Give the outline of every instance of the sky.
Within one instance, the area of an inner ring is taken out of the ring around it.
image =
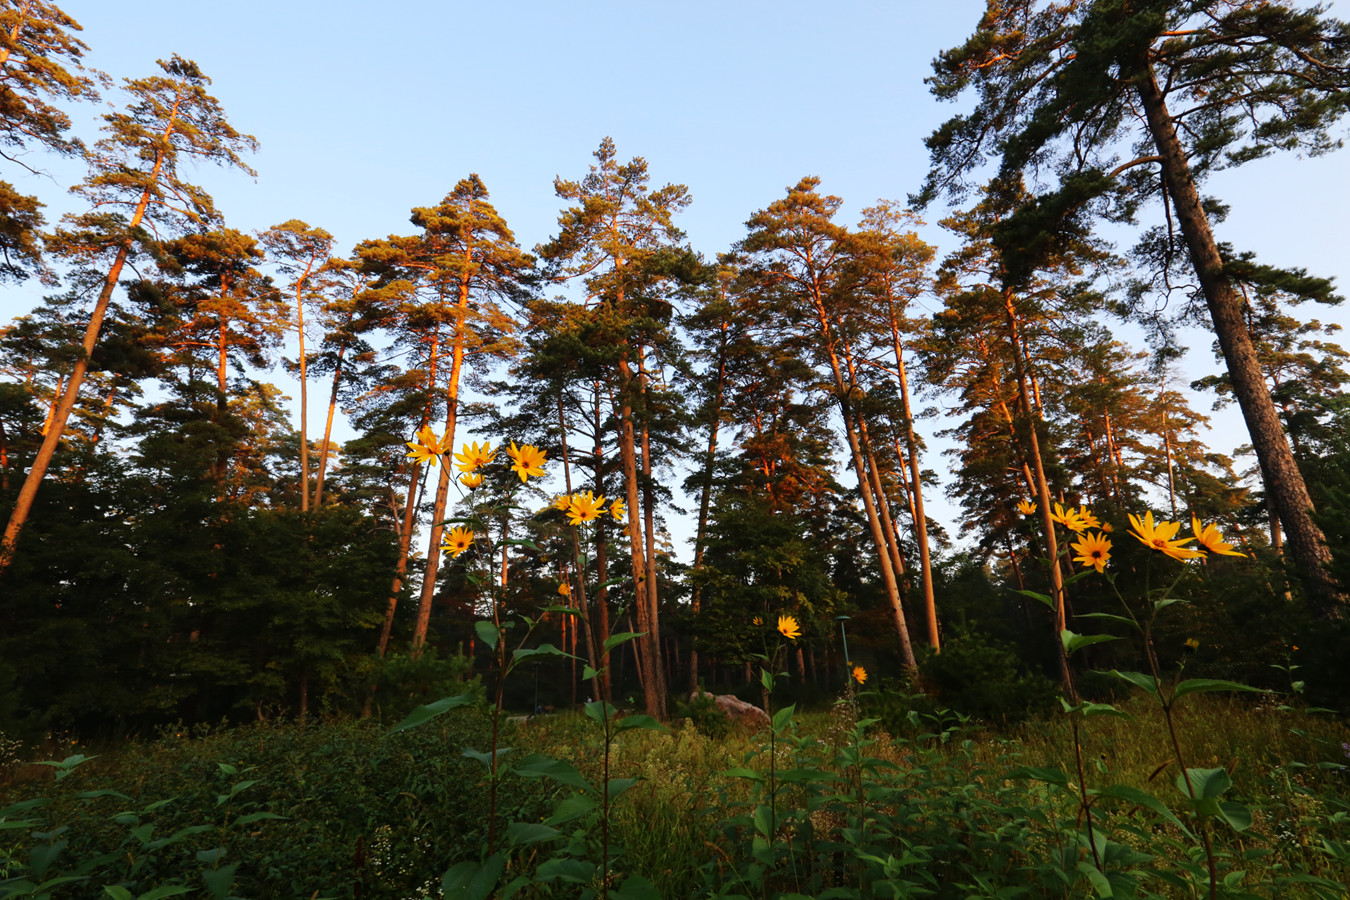
[[[917,189],[928,167],[923,138],[961,107],[934,101],[924,83],[934,56],[969,37],[984,6],[975,0],[807,3],[796,0],[686,0],[680,3],[517,0],[498,3],[317,0],[233,0],[229,2],[67,0],[60,6],[85,27],[86,63],[120,80],[157,74],[156,60],[176,54],[197,61],[233,126],[258,138],[260,151],[248,160],[258,177],[205,167],[190,174],[213,195],[229,226],[253,232],[296,217],[334,234],[342,254],[364,239],[411,233],[409,209],[436,203],[465,175],[479,173],[522,247],[531,248],[554,235],[560,208],[552,180],[583,177],[602,138],[612,136],[620,159],[645,157],[654,187],[670,182],[687,184],[694,202],[677,220],[693,247],[711,259],[745,235],[744,221],[806,175],[820,176],[822,190],[845,199],[840,221],[850,224],[880,198],[901,200]],[[1350,150],[1317,159],[1273,158],[1217,174],[1206,188],[1232,206],[1217,235],[1271,264],[1303,267],[1349,285]],[[64,192],[84,176],[76,163],[34,156],[47,175],[20,177],[9,166],[2,174],[46,203],[50,219],[79,208]],[[115,89],[104,93],[104,106],[76,108],[76,133],[92,142],[101,112],[126,101]],[[0,289],[0,322],[28,311],[38,299],[32,287]],[[1224,453],[1247,440],[1232,412],[1217,417],[1211,445]],[[1193,335],[1184,380],[1215,371],[1207,335]],[[1350,324],[1350,308],[1303,309],[1304,317]],[[933,497],[929,513],[957,533],[956,508]],[[956,248],[951,237],[932,224],[921,233],[943,253]],[[925,464],[942,473],[946,462],[931,453]],[[935,223],[947,210],[935,206],[925,217]],[[950,424],[920,423],[926,435]],[[1207,412],[1210,400],[1199,396],[1191,405]]]

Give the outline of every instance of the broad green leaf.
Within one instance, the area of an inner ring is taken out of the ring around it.
[[[1134,620],[1121,616],[1113,614],[1097,612],[1076,614],[1074,618],[1098,618],[1123,624],[1138,631],[1139,626]]]
[[[599,676],[601,670],[594,669],[588,664],[583,666],[582,680],[590,680]]]
[[[608,794],[611,802],[625,792],[638,783],[638,779],[634,778],[616,778],[609,781],[608,786]]]
[[[615,714],[616,710],[614,706],[606,701],[600,700],[595,700],[585,704],[584,709],[585,714],[590,718],[603,724],[607,718],[611,717]]]
[[[479,620],[474,623],[475,631],[479,639],[491,649],[495,650],[500,638],[500,631],[497,625],[491,621]]]
[[[462,757],[473,759],[480,762],[490,770],[492,767],[494,754],[491,752],[483,752],[472,748],[464,747],[461,752]],[[498,759],[513,750],[509,747],[500,747],[495,751],[495,755]]]
[[[760,673],[760,680],[763,688],[770,691],[773,689],[775,677],[766,669],[761,668]]]
[[[512,770],[518,775],[525,777],[548,777],[560,783],[588,791],[593,794],[597,792],[572,763],[535,753],[525,758]]]
[[[795,703],[779,710],[773,715],[772,722],[772,727],[775,732],[781,732],[787,725],[790,721],[795,710]]]
[[[1068,777],[1062,770],[1043,767],[1021,767],[1008,773],[1010,779],[1040,781],[1065,787],[1068,783]]]
[[[487,900],[491,896],[504,869],[506,859],[503,853],[495,853],[481,863],[469,861],[459,863],[451,867],[442,878],[442,888],[444,900]]]
[[[1015,592],[1021,594],[1044,604],[1051,609],[1055,609],[1056,606],[1052,598],[1047,595],[1033,591],[1027,590],[1019,590]]]
[[[137,896],[135,900],[159,900],[161,898],[185,894],[193,891],[192,887],[185,885],[162,885]]]
[[[1179,774],[1176,779],[1177,788],[1183,795],[1191,796],[1187,788],[1186,777],[1189,776],[1191,786],[1197,799],[1215,799],[1222,795],[1232,784],[1231,779],[1225,769],[1220,767],[1207,769],[1189,768],[1185,770],[1185,774]]]
[[[417,707],[401,722],[392,729],[390,733],[401,732],[419,726],[432,719],[448,711],[474,704],[473,698],[468,694],[444,698],[429,704]]]
[[[287,817],[270,812],[262,811],[245,814],[234,820],[234,825],[247,825],[258,821],[267,820],[286,820]]]
[[[1264,690],[1240,683],[1221,679],[1197,679],[1187,679],[1178,684],[1172,696],[1173,700],[1192,693],[1227,691],[1256,692],[1265,692]]]
[[[1179,829],[1184,834],[1193,838],[1192,832],[1170,809],[1163,801],[1146,792],[1127,785],[1116,784],[1107,787],[1100,791],[1100,796],[1117,799],[1151,810]]]
[[[505,539],[501,544],[509,545],[522,546],[537,551],[541,549],[534,541],[527,539]]]
[[[115,900],[133,900],[133,896],[129,890],[122,886],[118,885],[105,885],[103,889],[105,894]]]
[[[202,871],[202,879],[211,895],[218,900],[228,900],[234,883],[235,875],[240,863],[236,862],[214,869],[207,869]]]
[[[556,805],[551,816],[546,820],[545,824],[557,826],[593,812],[599,805],[597,800],[589,794],[579,793],[566,797]]]
[[[773,812],[768,805],[760,805],[756,807],[753,816],[753,822],[756,832],[767,839],[772,838],[774,828],[773,817]]]
[[[564,883],[587,884],[595,877],[596,868],[594,864],[584,860],[569,858],[557,858],[547,860],[539,866],[536,872],[536,880],[540,882],[559,881]]]
[[[735,767],[722,772],[726,777],[743,778],[758,782],[762,782],[766,779],[763,774],[757,771],[748,768],[740,767]]]
[[[1171,605],[1179,603],[1187,603],[1190,601],[1186,601],[1179,598],[1164,598],[1154,601],[1154,611],[1157,612]]]
[[[563,835],[556,828],[540,823],[529,823],[517,822],[511,824],[507,830],[507,837],[513,844],[524,845],[557,839]]]
[[[573,607],[553,605],[545,607],[541,610],[544,613],[556,613],[575,617],[580,615],[579,610]]]
[[[643,636],[646,633],[628,632],[612,634],[604,641],[603,649],[606,654],[616,647]]]
[[[1218,804],[1219,808],[1218,817],[1228,824],[1235,831],[1242,832],[1250,828],[1253,820],[1251,812],[1245,805],[1232,801],[1223,801]]]
[[[651,881],[639,875],[629,875],[620,885],[617,891],[610,895],[623,900],[660,900],[662,894]]]
[[[541,657],[570,658],[572,655],[549,643],[544,643],[538,647],[530,649],[518,649],[513,652],[512,659],[514,665],[529,659]]]
[[[1063,629],[1060,634],[1062,644],[1067,655],[1071,655],[1084,647],[1100,643],[1118,640],[1118,636],[1101,634],[1093,635],[1083,635],[1077,634],[1067,629]]]
[[[1137,672],[1124,672],[1117,670],[1111,670],[1111,673],[1160,699],[1156,682],[1152,677],[1146,674]]]
[[[666,730],[664,726],[656,719],[647,715],[636,714],[619,717],[615,722],[615,731],[621,731],[633,729]]]

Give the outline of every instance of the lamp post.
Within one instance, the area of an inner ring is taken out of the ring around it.
[[[847,681],[851,667],[851,663],[848,650],[845,623],[851,618],[846,615],[840,615],[835,618],[839,623],[842,643],[845,660],[845,680]]]

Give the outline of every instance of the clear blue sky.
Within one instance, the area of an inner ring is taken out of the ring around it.
[[[646,157],[654,184],[685,183],[694,202],[679,221],[695,248],[711,258],[744,235],[743,221],[807,173],[822,177],[822,190],[844,197],[846,224],[879,198],[904,199],[927,170],[922,139],[958,108],[933,102],[923,83],[933,56],[969,36],[984,5],[977,2],[702,2],[344,2],[235,0],[231,2],[67,0],[62,7],[83,25],[89,64],[120,80],[155,73],[155,60],[176,53],[198,61],[235,127],[258,137],[257,179],[205,169],[197,173],[232,227],[253,231],[296,217],[334,233],[341,253],[362,239],[409,232],[408,210],[439,201],[460,178],[477,171],[526,249],[552,236],[560,206],[551,181],[583,175],[601,138],[613,135],[621,158]],[[1277,265],[1302,266],[1350,286],[1346,220],[1350,204],[1350,151],[1317,160],[1269,159],[1216,177],[1208,188],[1233,207],[1219,236]],[[49,179],[10,178],[48,203],[52,218],[69,207],[63,192],[84,175],[78,167],[48,160]],[[33,305],[33,289],[6,289],[0,296],[0,319],[21,314]],[[1196,336],[1191,376],[1213,369],[1207,336]],[[1246,439],[1229,420],[1212,443],[1224,452]],[[1303,316],[1350,323],[1350,310],[1305,310]],[[96,109],[86,107],[77,131],[92,141]],[[954,243],[935,227],[925,236],[946,251]],[[950,510],[940,505],[931,513],[954,527]],[[104,99],[118,106],[124,101],[114,89]]]

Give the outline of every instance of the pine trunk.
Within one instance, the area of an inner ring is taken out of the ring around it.
[[[1233,394],[1242,410],[1268,493],[1274,498],[1290,552],[1302,575],[1314,615],[1338,620],[1346,616],[1347,597],[1326,568],[1332,557],[1325,536],[1313,519],[1313,504],[1291,450],[1267,387],[1243,313],[1243,303],[1224,271],[1223,262],[1172,119],[1149,62],[1145,61],[1136,79],[1136,89],[1161,161],[1163,177],[1207,304],[1232,385]]]

